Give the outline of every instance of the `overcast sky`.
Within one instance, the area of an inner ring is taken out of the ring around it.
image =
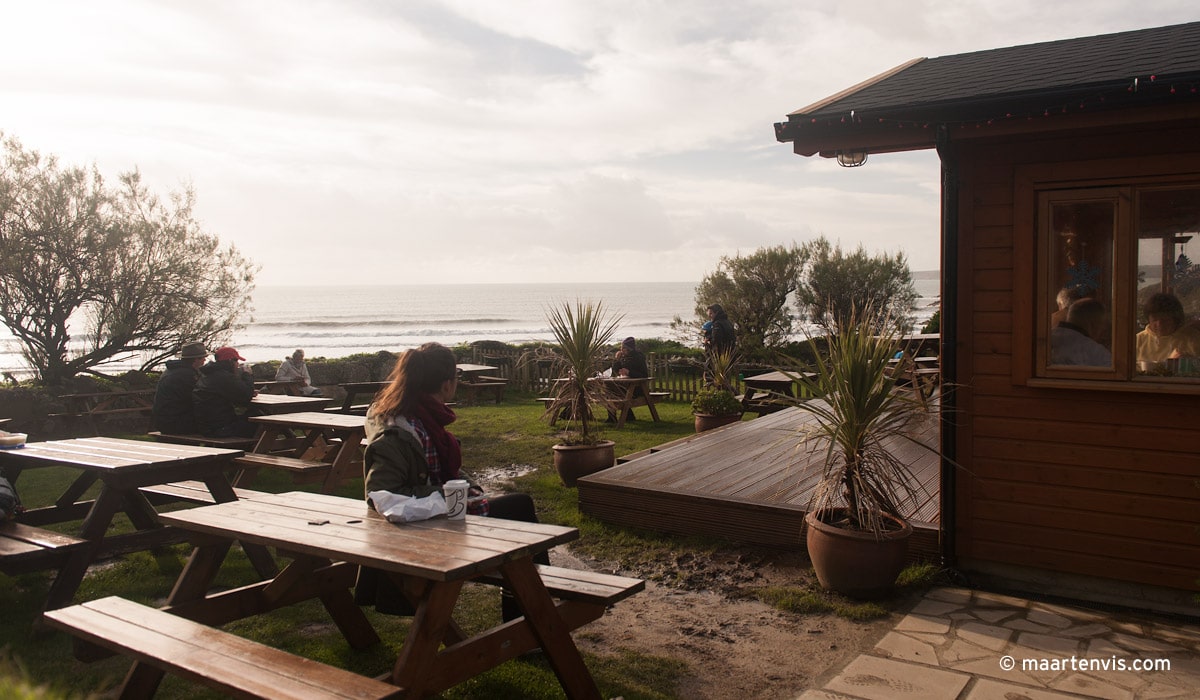
[[[0,0],[5,31],[0,46],[0,131],[71,166],[95,163],[108,178],[135,167],[158,193],[194,186],[202,225],[262,265],[258,284],[449,283],[524,281],[697,281],[724,256],[823,235],[850,247],[907,254],[914,271],[938,268],[938,163],[933,151],[872,156],[863,168],[846,169],[827,159],[799,157],[774,139],[773,126],[788,113],[915,57],[929,57],[1200,20],[1196,0],[945,0],[806,2],[795,0],[701,1],[316,0]]]

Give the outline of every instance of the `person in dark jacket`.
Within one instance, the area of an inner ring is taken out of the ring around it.
[[[646,378],[650,376],[646,357],[636,346],[636,341],[634,337],[628,337],[623,340],[621,349],[615,355],[611,373],[615,377]],[[627,421],[637,420],[632,410],[628,409],[626,417]],[[639,386],[635,391],[635,397],[644,397],[644,392]],[[616,422],[616,416],[610,412],[609,422]]]
[[[256,393],[251,375],[242,369],[240,362],[245,360],[233,347],[221,347],[214,351],[214,360],[200,368],[200,376],[193,394],[196,426],[203,435],[218,437],[253,437],[257,430],[255,425],[249,422],[247,412]]]
[[[707,313],[712,324],[711,337],[706,348],[709,352],[731,352],[736,344],[736,333],[733,325],[722,306],[718,302],[707,307]]]
[[[207,353],[203,343],[187,343],[182,347],[179,359],[166,361],[166,367],[157,384],[152,412],[153,429],[168,434],[191,434],[196,432],[194,416],[193,392],[199,377],[199,369],[204,363],[204,359]]]

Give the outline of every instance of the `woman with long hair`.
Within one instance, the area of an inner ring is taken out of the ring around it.
[[[446,429],[458,418],[450,406],[457,388],[458,372],[453,351],[437,343],[427,343],[417,348],[404,351],[390,375],[387,385],[377,394],[367,412],[366,423],[367,446],[364,457],[365,492],[384,491],[420,498],[441,491],[445,482],[462,478],[470,483],[468,513],[537,523],[533,500],[528,494],[507,494],[483,499],[483,492],[462,468],[462,452],[459,439]],[[362,570],[356,597],[362,605],[374,603],[381,612],[411,613],[389,579],[370,570]],[[522,615],[515,601],[506,591],[502,601],[505,621]],[[548,555],[539,556],[539,563],[549,564]]]

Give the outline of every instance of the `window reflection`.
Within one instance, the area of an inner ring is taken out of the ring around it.
[[[1117,200],[1109,197],[1095,201],[1054,202],[1050,206],[1050,284],[1046,287],[1052,295],[1049,319],[1049,365],[1099,367],[1107,369],[1112,368],[1112,268]]]

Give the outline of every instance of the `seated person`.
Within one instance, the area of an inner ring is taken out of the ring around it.
[[[193,392],[199,377],[199,369],[203,364],[207,352],[202,342],[184,344],[180,353],[180,359],[167,361],[165,370],[157,383],[152,412],[153,430],[168,434],[191,434],[196,432],[193,402]]]
[[[621,349],[616,353],[612,369],[612,376],[619,377],[645,378],[649,376],[648,364],[644,353],[637,349],[635,338],[629,336],[623,340]]]
[[[1052,329],[1050,334],[1051,350],[1050,365],[1077,365],[1107,367],[1112,367],[1111,351],[1097,340],[1104,337],[1104,332],[1108,324],[1108,313],[1103,304],[1097,300],[1085,297],[1070,304],[1066,318]]]
[[[1065,321],[1070,307],[1073,303],[1081,298],[1078,288],[1073,286],[1069,286],[1061,288],[1056,297],[1057,310],[1051,316],[1051,328],[1056,327],[1064,321]]]
[[[650,376],[646,357],[636,346],[636,341],[634,337],[626,337],[622,342],[622,346],[615,356],[611,371],[613,377],[645,378]],[[627,413],[626,420],[637,420],[631,408]],[[645,396],[642,388],[638,387],[635,391],[634,397]],[[616,417],[610,415],[610,422],[616,422]]]
[[[312,386],[309,372],[305,363],[305,352],[301,349],[296,349],[291,356],[284,359],[278,369],[275,377],[275,381],[294,381],[300,383],[300,394],[307,396],[321,396],[322,392],[319,388]]]
[[[1152,295],[1145,303],[1143,309],[1147,319],[1147,325],[1136,337],[1136,355],[1138,361],[1147,361],[1160,362],[1170,359],[1200,356],[1200,329],[1186,324],[1182,305],[1178,298],[1171,294],[1162,292]]]
[[[200,368],[200,375],[193,393],[193,401],[196,425],[202,435],[218,437],[254,437],[258,428],[248,420],[251,401],[256,394],[252,377],[239,363],[245,360],[233,347],[221,347],[214,351],[214,360]]]
[[[366,420],[367,447],[364,454],[365,492],[385,491],[421,498],[439,491],[447,480],[464,479],[470,483],[468,513],[538,523],[532,498],[526,494],[509,494],[482,499],[483,492],[462,469],[462,453],[459,440],[445,428],[456,420],[456,413],[445,404],[453,400],[458,380],[456,358],[451,350],[437,343],[428,343],[418,348],[405,351],[396,364],[389,378],[389,384],[381,390],[368,410]],[[360,572],[355,597],[359,605],[374,604],[381,613],[412,614],[406,600],[390,578],[365,567]],[[521,610],[511,592],[502,592],[502,614],[505,621],[521,616]],[[534,560],[548,565],[548,555],[543,552]]]

